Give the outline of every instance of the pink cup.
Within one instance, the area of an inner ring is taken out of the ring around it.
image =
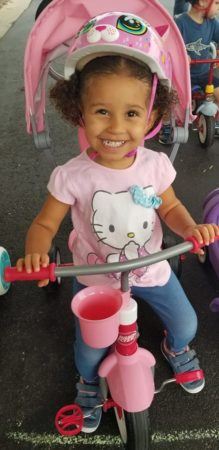
[[[92,286],[84,289],[77,293],[73,298],[71,306],[73,312],[79,320],[81,332],[84,342],[88,345],[95,348],[103,348],[112,345],[116,340],[118,335],[120,308],[121,310],[123,298],[120,290],[115,289],[105,286]]]

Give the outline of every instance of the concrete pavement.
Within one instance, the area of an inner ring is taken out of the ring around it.
[[[13,24],[23,12],[29,5],[31,1],[32,0],[6,0],[0,10],[0,38],[8,31]]]

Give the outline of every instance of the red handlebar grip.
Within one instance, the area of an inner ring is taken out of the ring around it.
[[[186,238],[186,241],[192,242],[193,246],[193,249],[190,250],[191,253],[196,253],[200,248],[205,247],[206,244],[204,243],[200,244],[194,236],[189,236],[191,237]],[[214,241],[214,242],[218,240],[219,240],[219,236],[215,236]]]
[[[55,271],[56,264],[54,263],[50,263],[48,267],[44,268],[40,268],[40,271],[36,272],[37,271],[32,271],[31,273],[27,273],[25,269],[24,269],[20,272],[18,272],[16,267],[6,267],[4,273],[4,279],[6,282],[21,281],[41,280],[48,279],[53,282],[56,280]]]

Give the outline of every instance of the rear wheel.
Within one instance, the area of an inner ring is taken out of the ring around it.
[[[61,263],[61,256],[60,249],[56,246],[54,245],[53,244],[49,253],[50,259],[51,264],[52,262],[56,264],[56,265],[60,265]],[[56,287],[60,286],[61,284],[61,277],[57,277],[55,283]],[[55,284],[53,283],[52,283],[53,285]]]
[[[213,145],[215,132],[215,120],[213,116],[207,116],[203,114],[200,114],[198,121],[198,133],[200,145],[204,148],[210,147]]]
[[[59,248],[53,244],[52,245],[49,254],[50,263],[54,263],[57,265],[61,264],[61,254]],[[55,281],[56,282],[49,282],[49,284],[44,287],[45,292],[48,294],[53,293],[55,288],[55,290],[60,287],[62,282],[61,277],[57,277]]]
[[[149,417],[148,410],[132,413],[125,411],[121,409],[114,408],[117,422],[121,437],[123,445],[125,450],[149,450],[150,446],[150,434]]]
[[[52,0],[42,0],[37,9],[35,16],[35,20],[36,20],[43,10],[50,4]]]
[[[209,256],[208,249],[207,247],[203,247],[202,249],[204,252],[204,254],[200,255],[199,254],[197,255],[198,259],[198,261],[202,264],[207,266],[208,264],[209,266]]]

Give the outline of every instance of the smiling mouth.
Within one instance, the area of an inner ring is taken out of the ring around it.
[[[110,148],[118,148],[124,145],[127,142],[124,140],[111,140],[103,139],[102,142],[105,147]]]

